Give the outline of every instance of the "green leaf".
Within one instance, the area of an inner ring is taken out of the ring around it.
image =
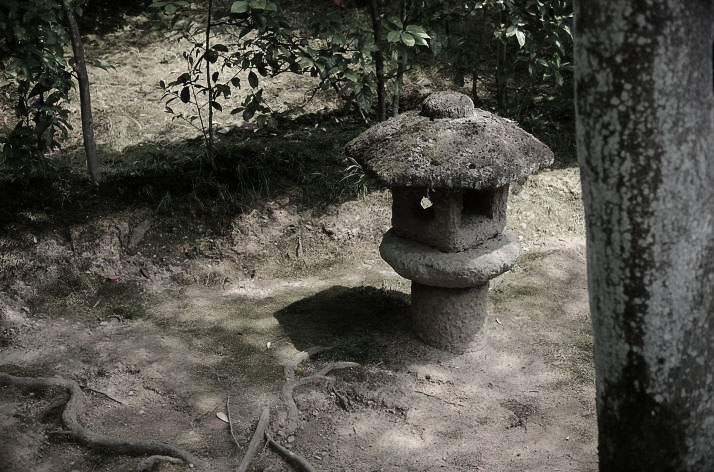
[[[210,101],[210,105],[218,111],[222,111],[222,107],[219,102],[214,101]]]
[[[228,52],[228,47],[222,44],[216,44],[212,46],[212,49],[222,52]]]
[[[173,15],[176,11],[176,7],[174,4],[170,3],[164,7],[164,13],[168,15]]]
[[[562,28],[568,35],[572,40],[573,36],[570,28],[569,25],[565,24],[561,26]]]
[[[393,43],[399,42],[400,40],[401,32],[396,30],[393,30],[388,33],[387,38],[388,42]]]
[[[415,44],[415,38],[410,33],[402,32],[400,36],[402,41],[405,45],[409,47],[413,47]]]
[[[522,31],[518,30],[515,34],[518,41],[520,47],[522,48],[525,44],[526,40],[525,33]]]
[[[408,25],[405,30],[414,36],[417,37],[424,39],[429,39],[430,37],[426,32],[422,26],[416,25]]]
[[[213,72],[212,77],[211,76],[213,82],[217,82],[219,76],[219,72],[217,71],[215,72]]]
[[[233,13],[237,14],[244,13],[248,10],[248,2],[245,0],[241,0],[239,1],[235,1],[231,6],[230,12]]]
[[[249,4],[251,8],[259,10],[265,10],[266,8],[266,0],[250,0]]]
[[[395,26],[397,29],[401,30],[404,28],[402,22],[398,17],[392,16],[388,18],[388,22]]]
[[[204,55],[205,59],[211,63],[215,63],[218,59],[219,56],[217,51],[216,51],[212,49],[207,50]]]
[[[190,92],[189,87],[185,87],[181,90],[180,95],[181,101],[184,103],[188,103],[190,100]]]
[[[248,76],[248,80],[251,87],[253,88],[257,88],[259,81],[258,76],[254,73],[256,72],[251,71]]]
[[[233,86],[237,88],[240,88],[240,78],[236,77],[233,77],[230,81]]]

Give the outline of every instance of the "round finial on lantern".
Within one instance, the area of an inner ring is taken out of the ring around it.
[[[472,100],[466,95],[456,92],[443,91],[433,93],[424,100],[421,110],[421,115],[432,119],[457,118],[467,118],[474,114],[475,108]]]

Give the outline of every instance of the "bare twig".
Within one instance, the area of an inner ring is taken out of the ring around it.
[[[238,472],[246,472],[252,460],[260,447],[260,444],[265,434],[269,419],[269,408],[263,408],[262,412],[255,431],[244,456],[236,470]]]
[[[298,234],[296,247],[295,251],[296,255],[296,258],[301,258],[303,254],[303,250],[302,241],[301,235]]]
[[[228,397],[226,401],[226,411],[229,428],[231,436],[234,442],[238,448],[241,448],[240,444],[235,435],[233,429],[230,411],[230,404],[229,406],[230,397]]]
[[[103,396],[119,404],[120,404],[124,405],[125,404],[121,401],[117,399],[102,391],[97,390],[92,388],[85,385],[80,387],[84,389]]]
[[[308,463],[306,459],[299,455],[287,449],[274,441],[266,430],[265,435],[267,443],[289,463],[302,472],[316,472],[312,465]]]
[[[77,419],[77,415],[84,405],[85,396],[77,382],[60,378],[44,378],[18,377],[5,373],[0,373],[0,384],[13,385],[20,387],[33,389],[55,387],[63,388],[69,392],[69,398],[62,412],[62,421],[69,431],[69,436],[88,447],[97,448],[119,454],[136,456],[149,454],[176,457],[189,464],[194,464],[199,467],[204,465],[203,461],[187,451],[169,444],[153,440],[135,440],[118,438],[91,431],[80,424]]]
[[[414,392],[422,394],[428,397],[434,398],[441,401],[442,402],[451,405],[460,407],[464,407],[465,405],[461,403],[452,402],[444,399],[436,395],[432,394],[419,390],[414,389]]]

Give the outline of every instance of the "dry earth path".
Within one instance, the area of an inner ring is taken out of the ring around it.
[[[213,470],[228,470],[241,459],[262,407],[270,407],[272,437],[309,460],[318,471],[596,471],[596,427],[581,204],[576,170],[555,170],[536,176],[510,197],[509,225],[522,234],[525,251],[516,267],[493,282],[489,295],[490,313],[482,341],[468,354],[454,356],[423,345],[408,329],[408,285],[377,257],[376,237],[388,220],[388,198],[380,196],[346,204],[321,224],[313,219],[315,238],[306,228],[298,255],[283,259],[285,232],[268,226],[294,224],[291,209],[271,207],[236,223],[237,232],[223,244],[253,246],[249,260],[259,268],[257,277],[230,273],[239,265],[216,261],[211,271],[197,272],[198,260],[166,276],[157,262],[141,291],[112,292],[73,290],[54,298],[49,287],[20,294],[33,280],[19,280],[2,292],[0,370],[18,375],[65,376],[87,387],[88,407],[78,418],[86,427],[124,437],[158,439],[176,444],[209,461]],[[130,471],[137,459],[91,452],[56,435],[63,395],[60,391],[24,392],[11,386],[0,388],[0,462],[6,471]],[[295,434],[285,432],[286,413],[279,395],[284,381],[282,365],[301,350],[316,345],[331,345],[334,349],[300,365],[297,375],[305,375],[334,360],[358,362],[361,366],[334,372],[335,381],[301,387],[294,394],[301,413]],[[277,456],[267,450],[255,459],[253,470],[291,470]],[[244,449],[236,448],[226,424],[215,415],[224,411],[228,396],[236,438]],[[114,263],[110,258],[80,267],[98,276]],[[285,273],[296,257],[305,259],[300,276]],[[4,251],[4,268],[17,263],[18,253]],[[245,232],[247,218],[265,223]],[[349,228],[347,236],[335,237],[331,228]],[[185,466],[165,464],[159,470],[184,470]],[[349,256],[334,257],[333,247],[344,249]],[[53,253],[67,249],[60,243]],[[130,306],[118,303],[126,296]]]

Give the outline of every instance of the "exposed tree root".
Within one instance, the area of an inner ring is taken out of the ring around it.
[[[285,448],[273,440],[266,429],[265,436],[267,443],[289,463],[294,466],[297,470],[305,472],[316,472],[314,468],[301,456]]]
[[[235,444],[238,448],[241,448],[240,444],[238,440],[235,435],[233,427],[232,422],[230,411],[230,398],[229,396],[226,400],[226,412],[229,428],[230,433],[233,440]]]
[[[257,453],[263,438],[267,430],[269,419],[269,408],[263,408],[260,418],[253,436],[245,453],[236,471],[239,472],[245,472],[253,459]]]
[[[61,415],[63,423],[68,429],[68,436],[88,447],[106,450],[115,454],[138,456],[144,455],[167,456],[180,459],[187,464],[193,464],[200,467],[204,465],[203,461],[185,450],[163,442],[151,440],[132,440],[118,438],[88,430],[79,423],[77,419],[78,412],[84,407],[85,396],[77,382],[60,378],[42,378],[18,377],[0,372],[0,384],[14,385],[20,387],[38,389],[52,387],[61,387],[68,391],[70,395]]]
[[[335,380],[327,375],[333,370],[358,366],[359,364],[351,362],[336,362],[328,364],[319,371],[309,376],[295,379],[295,370],[300,363],[312,356],[330,349],[329,347],[315,346],[298,353],[284,365],[285,382],[281,395],[286,407],[288,414],[286,429],[290,435],[296,429],[299,412],[293,397],[293,392],[296,387],[310,383]],[[269,415],[269,408],[263,408],[261,415],[247,450],[236,470],[238,472],[245,472],[258,451],[263,438],[279,454],[298,471],[307,472],[315,472],[314,468],[306,459],[282,446],[272,439],[268,431]],[[233,433],[229,415],[228,422],[234,442],[238,443]],[[226,409],[228,410],[229,403],[227,400]]]
[[[335,362],[326,365],[318,372],[309,376],[286,382],[282,388],[281,397],[286,407],[287,411],[286,432],[291,435],[297,427],[297,423],[299,412],[293,397],[294,389],[300,386],[312,383],[318,383],[324,381],[334,381],[333,377],[327,377],[327,374],[333,370],[359,366],[359,364],[352,362]]]
[[[315,355],[332,349],[332,347],[317,346],[313,346],[302,351],[293,356],[284,366],[284,371],[286,382],[294,381],[295,377],[295,370],[300,363]]]
[[[311,356],[329,349],[324,347],[316,346],[302,351],[294,356],[284,367],[286,381],[281,392],[281,397],[286,407],[287,411],[286,432],[291,435],[296,429],[299,412],[294,400],[293,395],[295,388],[310,383],[318,383],[325,380],[330,381],[335,380],[326,376],[333,370],[359,366],[359,364],[352,362],[339,362],[329,363],[318,372],[309,376],[295,379],[295,371],[300,362],[307,359]]]

